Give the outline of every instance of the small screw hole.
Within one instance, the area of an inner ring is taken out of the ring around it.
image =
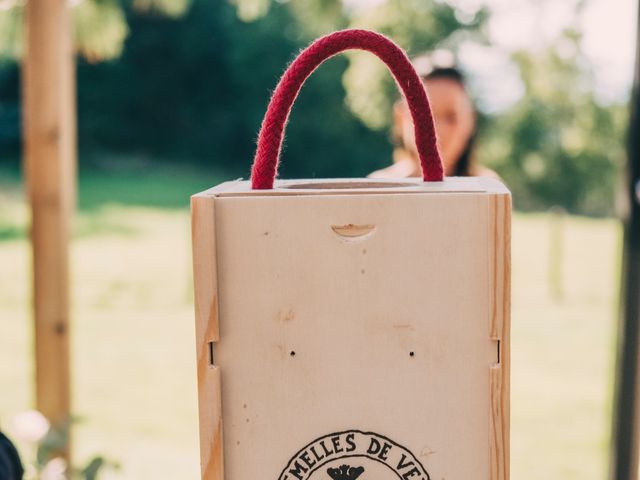
[[[412,352],[409,352],[410,357],[414,357],[415,356],[415,352],[411,351]]]
[[[293,357],[297,354],[296,353],[295,351],[291,351],[290,354],[291,357]]]

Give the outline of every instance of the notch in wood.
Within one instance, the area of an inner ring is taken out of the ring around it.
[[[331,227],[334,232],[339,236],[348,239],[359,239],[367,236],[371,234],[375,229],[375,225],[369,224],[363,224],[359,225],[353,224],[347,224],[345,225],[332,225]]]
[[[214,342],[208,342],[208,365],[212,367],[215,365],[214,358]]]

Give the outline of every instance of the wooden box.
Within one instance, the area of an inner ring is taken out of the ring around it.
[[[509,252],[510,194],[497,180],[476,178],[450,178],[436,185],[407,181],[379,187],[377,182],[279,182],[273,191],[251,191],[248,182],[229,182],[192,198],[196,292],[198,368],[203,479],[222,479],[224,450],[226,480],[297,479],[285,471],[332,450],[344,448],[328,466],[347,464],[377,471],[387,464],[378,457],[389,457],[394,468],[406,454],[407,471],[397,470],[401,477],[415,464],[423,465],[414,478],[478,480],[507,478],[509,399]],[[367,455],[368,445],[358,443],[352,453],[346,432],[356,432],[353,441],[390,443],[388,455],[378,452],[370,461],[349,455]],[[312,451],[313,441],[330,438]],[[368,479],[394,478],[390,469],[388,477],[369,475]]]
[[[386,480],[507,480],[509,476],[509,369],[510,192],[498,181],[486,178],[449,178],[434,183],[415,179],[382,182],[371,180],[317,180],[277,181],[272,189],[256,190],[246,181],[228,182],[192,197],[192,214],[202,478],[210,480]]]

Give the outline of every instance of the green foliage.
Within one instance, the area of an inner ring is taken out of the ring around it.
[[[272,89],[292,55],[310,40],[287,5],[273,4],[268,14],[252,22],[243,22],[229,3],[194,0],[188,12],[181,18],[152,16],[130,9],[126,15],[131,31],[122,55],[117,62],[90,63],[82,60],[78,66],[79,135],[83,152],[102,150],[128,152],[157,157],[190,158],[226,169],[235,175],[247,175],[255,147],[254,141]],[[344,91],[340,80],[349,62],[341,57],[328,62],[307,82],[294,108],[285,147],[282,175],[307,176],[364,175],[377,166],[384,164],[391,154],[385,133],[370,132],[344,105]]]
[[[69,425],[67,424],[60,428],[55,428],[51,427],[37,445],[36,452],[35,465],[38,471],[43,470],[50,461],[57,456],[56,454],[63,450],[68,443],[69,435]]]
[[[117,0],[85,1],[80,2],[73,10],[73,16],[75,28],[74,35],[76,47],[87,58],[94,61],[118,57],[121,53],[125,39],[128,33],[127,26],[123,12]]]
[[[288,0],[287,6],[292,15],[296,23],[309,40],[336,30],[347,28],[350,20],[348,15],[343,9],[343,4],[342,0]],[[240,3],[248,0],[235,0]]]
[[[25,462],[25,480],[47,480],[51,479],[60,480],[97,480],[101,472],[108,469],[117,469],[121,467],[116,463],[106,459],[102,456],[95,456],[83,467],[68,466],[66,461],[60,454],[67,446],[69,442],[69,422],[59,427],[50,426],[48,421],[37,411],[25,412],[33,422],[36,415],[43,422],[46,429],[40,438],[34,437],[32,433],[28,443],[33,442],[32,449],[35,453],[33,459],[23,451],[23,458]],[[33,432],[33,423],[30,428],[23,422],[22,427]]]
[[[623,138],[626,116],[624,106],[603,106],[598,103],[593,92],[593,80],[589,70],[582,67],[585,63],[580,51],[579,36],[575,31],[566,31],[557,43],[535,54],[521,51],[513,56],[519,68],[525,89],[523,97],[511,110],[492,119],[482,141],[481,156],[502,175],[515,193],[516,206],[523,209],[542,209],[554,204],[562,205],[570,211],[593,215],[613,214],[614,195],[619,169],[624,159],[624,145]]]
[[[17,2],[13,4],[8,4],[4,11],[0,11],[0,57],[6,57],[14,59],[18,58],[22,55],[23,15],[23,8],[18,8]]]
[[[97,456],[90,461],[87,466],[82,469],[80,473],[81,477],[85,480],[97,480],[99,472],[106,466],[108,465],[107,461],[101,456]]]
[[[75,48],[81,55],[91,61],[101,61],[116,58],[121,54],[124,43],[128,33],[128,27],[125,15],[126,9],[133,9],[142,12],[148,12],[175,17],[182,15],[188,7],[191,0],[80,0],[71,2],[73,25],[73,33]],[[5,0],[0,7],[0,57],[17,59],[23,55],[24,15],[24,2],[17,0]]]
[[[438,0],[385,0],[356,6],[337,0],[85,0],[73,6],[77,48],[83,54],[78,61],[78,98],[80,155],[85,162],[108,154],[209,164],[234,176],[247,176],[255,147],[255,139],[272,89],[287,63],[312,39],[333,30],[349,27],[371,28],[389,35],[412,55],[443,47],[455,52],[463,42],[487,43],[485,28],[489,13],[485,8],[472,13]],[[479,160],[498,171],[512,189],[517,208],[531,210],[561,205],[574,212],[596,215],[612,214],[617,172],[622,161],[626,113],[623,105],[601,105],[595,97],[588,62],[580,50],[580,31],[567,29],[554,45],[515,53],[512,58],[520,73],[524,94],[514,106],[498,114],[481,117]],[[281,176],[361,176],[390,162],[389,132],[392,105],[399,93],[384,65],[370,53],[353,52],[328,61],[309,79],[295,105],[288,128]],[[15,155],[19,140],[18,74],[14,61],[0,64],[0,149]],[[0,13],[0,45],[13,59],[21,54],[21,2]]]
[[[481,10],[467,18],[463,18],[455,8],[446,3],[433,0],[388,0],[374,8],[365,10],[353,18],[351,26],[372,29],[388,35],[408,51],[409,55],[415,56],[443,46],[455,48],[461,39],[485,40],[481,29],[486,19],[486,12]],[[381,129],[390,127],[392,106],[398,95],[396,87],[385,66],[376,58],[369,54],[354,53],[350,57],[350,65],[344,76],[344,83],[347,93],[347,101],[350,108],[370,128]]]
[[[138,11],[155,13],[175,18],[182,16],[187,10],[190,4],[190,0],[133,0],[133,8]]]

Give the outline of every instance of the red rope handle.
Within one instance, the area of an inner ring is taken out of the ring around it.
[[[436,136],[430,107],[423,84],[403,50],[385,36],[366,30],[352,29],[335,32],[317,40],[304,50],[290,65],[281,78],[272,96],[260,130],[257,147],[252,168],[251,180],[253,189],[272,189],[277,170],[285,127],[293,104],[304,82],[313,71],[327,59],[345,50],[352,49],[361,49],[374,53],[386,64],[393,74],[407,101],[413,119],[417,149],[421,162],[424,181],[441,181],[443,177],[443,167],[436,143]]]

